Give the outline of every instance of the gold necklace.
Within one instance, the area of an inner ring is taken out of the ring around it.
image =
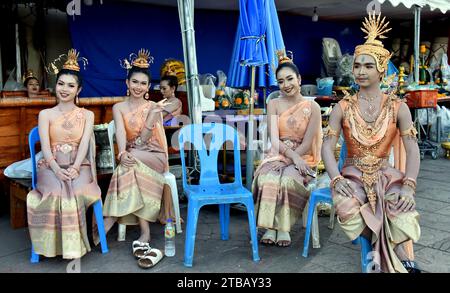
[[[131,106],[131,103],[129,99],[127,102],[129,110],[130,110],[130,113],[133,113],[135,111],[145,103],[143,103],[139,104],[138,106],[133,109]],[[131,127],[135,127],[136,125],[136,115],[131,115],[131,119],[130,117],[129,123]]]
[[[376,111],[376,107],[374,103],[374,100],[378,98],[378,96],[370,97],[359,94],[358,93],[358,97],[362,100],[364,100],[368,102],[368,108],[364,110],[364,117],[362,117],[367,123],[371,123],[375,122],[376,119],[379,111]],[[369,120],[365,119],[367,118],[371,118]]]

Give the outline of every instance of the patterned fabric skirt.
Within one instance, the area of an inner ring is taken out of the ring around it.
[[[252,188],[258,227],[273,229],[286,232],[290,232],[291,227],[295,224],[300,217],[307,202],[310,194],[305,179],[294,166],[293,164],[287,164],[281,161],[270,161],[264,163],[256,170]]]
[[[120,224],[130,225],[134,225],[138,224],[138,217],[150,222],[154,222],[160,217],[160,213],[162,206],[162,200],[165,182],[162,169],[163,165],[157,154],[153,153],[135,150],[132,153],[136,160],[136,164],[132,168],[125,167],[119,164],[113,174],[103,208],[103,215],[109,217],[117,217]],[[149,167],[153,164],[154,168]]]
[[[333,202],[338,216],[337,220],[344,231],[351,240],[356,239],[367,226],[372,233],[372,237],[371,241],[375,258],[374,261],[379,265],[382,272],[407,272],[401,263],[394,250],[396,246],[411,240],[415,243],[420,237],[419,215],[416,210],[405,212],[396,210],[395,206],[399,200],[403,177],[403,173],[396,169],[391,167],[383,167],[379,172],[379,179],[375,188],[377,195],[376,210],[375,215],[373,212],[368,201],[361,178],[362,174],[357,168],[351,165],[346,165],[342,171],[342,175],[356,184],[357,188],[355,194],[351,198],[343,196],[339,194],[333,194]]]
[[[93,180],[90,166],[88,162],[80,167],[80,176],[72,181],[62,181],[57,178],[53,171],[43,164],[39,164],[37,176],[37,188],[29,193],[27,197],[27,207],[29,230],[32,243],[36,253],[48,257],[53,257],[59,255],[66,259],[80,258],[90,250],[90,247],[87,235],[86,218],[86,209],[95,202],[101,199],[101,191],[97,183]]]

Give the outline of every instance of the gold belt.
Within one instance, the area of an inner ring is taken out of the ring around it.
[[[377,195],[375,191],[375,185],[379,179],[379,170],[384,166],[388,165],[388,157],[379,157],[369,154],[363,157],[355,157],[346,159],[346,164],[351,164],[357,167],[362,173],[361,179],[364,185],[364,188],[372,210],[375,215],[376,207]]]
[[[73,144],[56,144],[52,145],[52,152],[57,152],[57,151],[61,152],[65,154],[67,154],[77,149],[78,147],[77,145]]]
[[[355,165],[360,171],[365,172],[372,173],[378,171],[381,167],[390,165],[389,164],[389,157],[379,157],[372,155],[367,155],[364,157],[357,157],[347,158],[345,161],[346,164]]]

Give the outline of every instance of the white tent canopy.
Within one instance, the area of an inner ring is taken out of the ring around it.
[[[443,13],[447,13],[445,12],[450,11],[450,0],[377,0],[382,4],[385,2],[389,2],[395,7],[399,5],[400,4],[402,4],[408,8],[410,8],[414,5],[419,5],[417,6],[423,7],[426,5],[428,5],[432,11],[437,9],[441,11]]]
[[[278,12],[288,12],[294,14],[306,16],[313,16],[313,7],[317,7],[317,11],[321,20],[356,20],[367,15],[367,6],[374,0],[347,0],[343,1],[331,0],[275,0]],[[411,19],[411,12],[404,7],[410,8],[415,4],[423,7],[421,15],[425,18],[441,17],[447,11],[448,16],[450,13],[450,0],[377,0],[382,3],[381,10],[383,15],[387,16],[388,19],[406,20]],[[239,11],[239,0],[222,0],[218,1],[208,0],[194,0],[195,9],[228,10]],[[128,1],[169,6],[177,7],[177,0],[128,0]]]

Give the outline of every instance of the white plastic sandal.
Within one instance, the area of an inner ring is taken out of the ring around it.
[[[151,248],[151,249],[145,252],[143,256],[139,258],[138,262],[138,266],[144,269],[148,269],[156,265],[163,258],[163,254],[162,253],[159,249]]]
[[[146,252],[152,249],[149,244],[150,243],[145,242],[141,242],[137,240],[135,240],[134,242],[133,240],[132,247],[133,255],[137,258],[139,258],[143,256]]]

